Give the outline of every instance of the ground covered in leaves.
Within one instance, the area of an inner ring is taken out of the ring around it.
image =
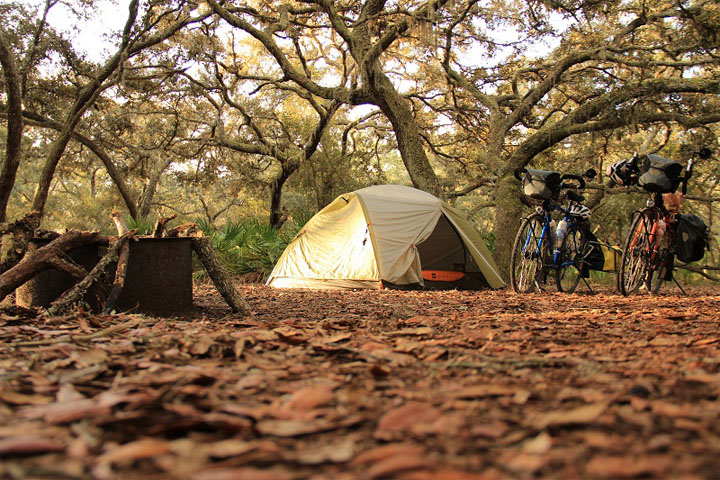
[[[256,480],[315,479],[495,479],[539,477],[562,478],[666,478],[707,479],[720,477],[720,291],[693,289],[689,297],[640,295],[628,299],[609,292],[592,295],[537,294],[521,296],[509,292],[283,291],[254,286],[241,288],[256,314],[252,317],[231,314],[209,287],[196,287],[196,312],[181,318],[153,318],[140,315],[99,316],[80,313],[62,317],[33,316],[28,312],[5,309],[0,317],[0,478]]]

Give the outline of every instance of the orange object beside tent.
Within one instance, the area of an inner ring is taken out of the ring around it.
[[[465,277],[465,274],[462,272],[442,270],[423,270],[422,275],[424,280],[433,281],[454,282],[460,280]]]

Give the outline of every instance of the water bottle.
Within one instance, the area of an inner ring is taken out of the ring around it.
[[[568,229],[568,225],[564,218],[557,225],[555,233],[555,242],[556,248],[560,248],[562,244]]]
[[[666,231],[666,226],[665,222],[661,219],[659,221],[658,219],[657,227],[655,232],[655,236],[654,243],[656,247],[660,246]]]

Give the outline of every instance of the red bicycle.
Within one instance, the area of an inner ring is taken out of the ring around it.
[[[683,172],[682,164],[656,155],[646,155],[640,159],[636,154],[630,160],[618,162],[612,165],[608,173],[612,180],[621,185],[638,185],[652,194],[645,207],[633,213],[630,229],[625,241],[618,278],[618,287],[622,294],[626,296],[636,292],[642,284],[653,293],[657,293],[664,281],[673,280],[684,294],[684,291],[673,275],[677,221],[677,211],[669,211],[664,204],[663,194],[675,192],[682,183],[682,194],[686,193],[688,181],[691,177],[695,157],[709,158],[712,152],[705,148],[693,154]]]

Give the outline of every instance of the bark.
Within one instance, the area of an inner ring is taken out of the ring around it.
[[[138,219],[138,209],[128,186],[123,176],[117,168],[108,154],[94,141],[82,133],[73,130],[72,138],[86,147],[96,155],[101,161],[123,200],[130,215],[133,219]],[[62,124],[33,112],[24,111],[23,114],[26,119],[28,124],[44,128],[49,128],[58,131],[62,131]]]
[[[53,266],[53,259],[57,257],[58,251],[66,252],[72,249],[95,242],[107,242],[107,238],[95,232],[83,232],[71,231],[54,240],[47,245],[31,252],[19,263],[12,268],[0,275],[0,300],[5,298],[7,295],[42,271]]]
[[[21,80],[15,63],[14,56],[6,39],[4,31],[0,27],[0,61],[5,79],[7,102],[7,115],[8,121],[7,130],[6,153],[0,178],[0,224],[7,220],[7,206],[15,181],[21,158],[21,147],[24,125],[22,114],[22,101]]]
[[[8,242],[6,255],[0,263],[0,274],[4,273],[18,264],[25,254],[26,249],[41,221],[41,216],[39,212],[32,212],[22,218],[9,224],[2,224],[0,231],[0,235],[12,234],[12,238],[7,239]]]
[[[174,214],[168,217],[160,217],[157,221],[153,231],[153,238],[161,238],[164,236],[166,224],[171,221],[178,216]]]
[[[509,281],[509,269],[513,243],[518,226],[523,213],[523,206],[520,200],[520,188],[517,181],[511,176],[507,176],[498,182],[496,189],[495,200],[496,209],[495,212],[495,234],[496,238],[494,256],[495,261],[500,271],[503,276],[504,280]]]
[[[205,269],[218,291],[234,312],[248,315],[252,314],[250,306],[244,298],[238,293],[233,284],[230,275],[222,264],[209,240],[204,237],[197,236],[192,238],[192,245],[193,249],[200,259]]]
[[[129,12],[118,51],[99,69],[95,76],[80,89],[77,97],[67,113],[60,132],[52,144],[44,165],[41,174],[33,201],[33,209],[43,213],[49,193],[52,180],[59,161],[62,156],[75,128],[86,110],[92,106],[104,88],[108,86],[108,81],[118,70],[127,59],[134,55],[171,37],[181,29],[190,24],[201,21],[210,16],[210,12],[203,13],[196,17],[182,16],[159,31],[146,37],[142,40],[134,40],[131,34],[138,12],[139,0],[131,0],[128,8]],[[153,23],[149,28],[156,27]]]
[[[406,100],[400,95],[387,77],[380,69],[379,65],[373,69],[373,90],[376,100],[376,104],[391,123],[396,136],[399,151],[412,182],[415,187],[428,192],[436,196],[442,196],[442,189],[425,151],[422,136]]]
[[[294,67],[281,48],[274,41],[271,32],[262,31],[227,10],[215,0],[208,0],[214,11],[232,26],[243,30],[258,40],[275,59],[286,79],[291,80],[314,95],[348,104],[373,104],[378,106],[389,119],[395,132],[399,150],[412,181],[416,187],[437,195],[442,195],[440,184],[423,147],[423,141],[407,101],[400,95],[382,70],[379,57],[410,25],[408,20],[400,21],[390,27],[373,44],[370,30],[371,18],[382,13],[386,3],[381,0],[366,0],[355,28],[348,26],[345,19],[336,11],[334,3],[329,0],[317,0],[313,2],[322,8],[327,15],[333,28],[346,43],[363,76],[364,85],[353,89],[342,87],[328,88],[315,83],[311,78]],[[433,0],[426,3],[413,13],[419,18],[424,18],[441,8],[448,0]]]
[[[129,241],[125,241],[120,248],[119,252],[114,280],[102,311],[101,314],[110,314],[115,307],[124,287],[130,251]],[[126,235],[129,230],[121,215],[116,212],[112,212],[111,217],[117,229],[119,237]]]
[[[86,277],[66,292],[58,299],[54,301],[52,305],[48,310],[48,315],[55,315],[65,310],[80,299],[91,286],[94,283],[98,281],[105,271],[109,264],[116,260],[121,249],[128,241],[130,237],[136,233],[136,230],[132,230],[125,235],[118,238],[108,250],[106,254],[96,265]]]
[[[166,237],[171,238],[182,236],[188,237],[194,235],[197,230],[198,224],[190,222],[192,223],[186,223],[175,227],[171,229],[166,232]]]

